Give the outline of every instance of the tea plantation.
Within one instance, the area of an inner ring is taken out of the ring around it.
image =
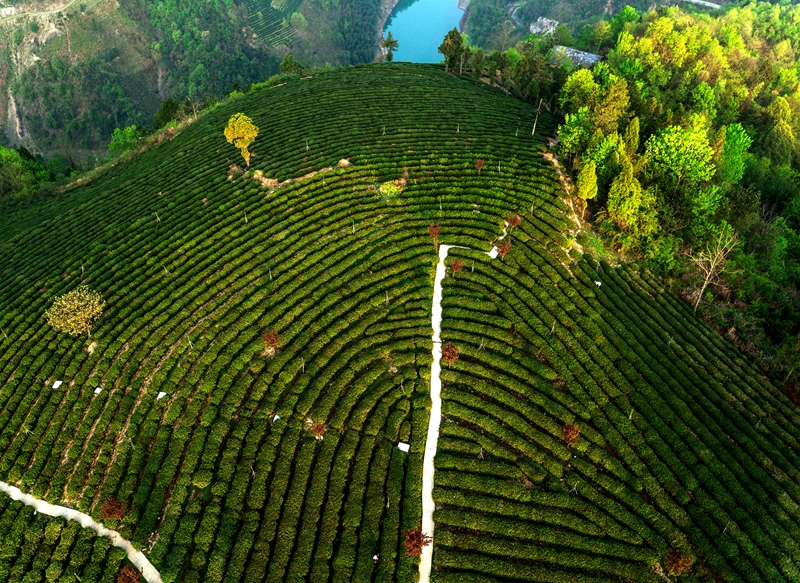
[[[461,268],[444,279],[442,341],[456,345],[460,359],[443,369],[443,417],[436,459],[433,576],[435,582],[528,581],[534,582],[663,581],[677,552],[695,563],[681,581],[795,581],[800,579],[800,418],[794,405],[730,344],[693,315],[690,307],[635,265],[614,266],[580,254],[569,232],[575,225],[552,166],[542,156],[544,136],[555,132],[555,121],[541,114],[535,138],[530,135],[536,108],[429,66],[394,64],[326,71],[248,94],[211,111],[178,135],[56,197],[0,207],[0,479],[33,495],[101,517],[100,506],[112,497],[126,505],[123,519],[105,521],[147,554],[165,582],[416,582],[418,561],[404,552],[404,532],[420,525],[422,457],[428,425],[433,277],[437,254],[427,227],[441,225],[438,242],[469,247],[451,249],[447,263]],[[32,548],[59,559],[63,571],[48,575],[46,560],[23,581],[107,581],[124,557],[80,529],[0,498],[0,523],[31,532],[2,538],[0,581],[19,581],[15,565],[31,561]],[[89,338],[58,334],[43,317],[53,299],[83,283],[102,294],[107,308]],[[260,128],[249,172],[221,132],[236,112],[247,113]],[[501,261],[484,255],[505,231],[511,248]],[[577,424],[581,435],[573,446],[562,438],[567,424]],[[264,333],[280,336],[275,355],[265,355]],[[523,218],[515,229],[503,225],[515,213]]]

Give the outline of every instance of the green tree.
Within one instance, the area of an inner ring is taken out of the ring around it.
[[[568,113],[574,113],[583,108],[593,109],[596,105],[599,93],[599,88],[594,79],[592,72],[588,69],[578,69],[569,76],[559,94],[559,102],[563,110]]]
[[[629,98],[627,86],[627,82],[622,78],[618,77],[612,75],[593,114],[593,119],[594,127],[601,129],[607,135],[619,131],[620,122],[626,114],[629,106]]]
[[[649,166],[653,176],[663,190],[676,193],[681,186],[690,186],[710,180],[714,173],[715,167],[712,161],[713,151],[703,130],[674,126],[670,126],[647,139],[645,147]]]
[[[290,17],[290,23],[293,28],[297,30],[304,30],[308,27],[308,23],[306,19],[302,13],[298,12],[293,12]]]
[[[639,117],[634,117],[628,124],[625,131],[623,139],[628,155],[632,158],[637,152],[639,147],[640,131]]]
[[[454,28],[448,32],[438,50],[445,58],[445,71],[449,70],[455,67],[456,63],[460,61],[461,56],[464,51],[464,40],[457,28]]]
[[[472,53],[470,65],[473,71],[473,76],[476,82],[478,82],[482,76],[484,67],[485,57],[483,49],[479,48]]]
[[[391,31],[389,31],[385,40],[380,44],[386,52],[386,59],[389,63],[393,61],[393,53],[398,49],[399,45],[398,41],[392,35]]]
[[[582,166],[577,179],[577,186],[578,196],[583,200],[583,212],[584,216],[587,205],[587,201],[595,198],[598,192],[597,182],[596,165],[592,160],[587,160]]]
[[[284,58],[280,65],[280,74],[288,74],[301,75],[305,73],[306,69],[302,64],[295,60],[291,53],[287,53]]]
[[[608,216],[617,227],[629,233],[628,243],[624,246],[637,247],[646,239],[655,235],[658,229],[655,198],[650,190],[644,189],[634,174],[632,165],[624,151],[618,151],[619,161],[622,170],[613,181],[609,190],[607,204]]]
[[[765,149],[770,155],[773,161],[777,163],[790,163],[794,159],[795,143],[794,131],[791,124],[792,118],[791,106],[786,98],[778,95],[767,108],[766,112],[770,122],[770,130],[766,132]]]
[[[746,160],[752,140],[739,122],[728,126],[722,126],[725,130],[724,144],[718,170],[720,179],[731,184],[737,184],[744,174]]]
[[[50,179],[50,174],[24,147],[14,150],[0,146],[0,201],[20,196],[30,192],[40,183]]]
[[[132,125],[125,128],[124,129],[116,128],[112,134],[111,141],[108,148],[111,153],[119,153],[133,149],[141,142],[139,131],[136,126]]]
[[[560,150],[562,154],[575,156],[583,152],[589,140],[589,129],[591,117],[588,108],[584,107],[573,114],[568,113],[565,117],[565,123],[558,128],[558,135],[560,142]]]
[[[230,118],[227,126],[224,131],[227,141],[240,150],[248,168],[250,165],[250,153],[248,148],[258,135],[259,129],[248,116],[242,113],[237,113]]]

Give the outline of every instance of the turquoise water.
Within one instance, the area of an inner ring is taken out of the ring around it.
[[[390,15],[384,30],[384,35],[390,31],[399,43],[399,48],[394,54],[394,61],[408,61],[424,63],[437,63],[443,60],[443,56],[437,50],[448,31],[457,26],[464,12],[457,7],[457,0],[401,0]]]

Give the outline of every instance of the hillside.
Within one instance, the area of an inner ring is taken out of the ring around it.
[[[692,314],[691,308],[636,265],[615,265],[580,253],[584,238],[543,148],[556,123],[543,112],[531,137],[535,107],[429,66],[376,65],[328,71],[248,94],[211,111],[176,136],[58,196],[0,206],[0,481],[101,518],[100,505],[114,497],[128,508],[122,519],[105,521],[147,554],[165,581],[417,581],[418,560],[404,553],[404,533],[422,522],[422,468],[431,407],[432,309],[437,252],[428,227],[441,226],[436,243],[469,247],[449,249],[443,286],[441,340],[458,348],[458,359],[442,367],[442,412],[433,496],[436,503],[432,580],[442,582],[515,581],[661,581],[680,552],[695,561],[685,581],[790,581],[799,578],[800,420],[795,406],[732,346]],[[43,315],[54,299],[84,282],[108,302],[89,339],[55,333]],[[221,133],[230,115],[244,111],[260,128],[250,173]],[[0,582],[28,545],[17,536],[0,554]],[[85,553],[70,566],[83,578],[99,560]],[[277,353],[266,357],[262,334],[279,333]],[[581,434],[571,446],[565,439],[574,423]],[[45,560],[29,581],[43,581]]]

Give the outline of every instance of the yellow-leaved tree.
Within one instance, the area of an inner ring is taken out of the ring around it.
[[[101,315],[105,303],[99,293],[91,290],[86,285],[78,287],[74,290],[56,298],[50,309],[45,312],[49,324],[60,331],[75,335],[86,333],[90,335],[91,328],[94,323]]]
[[[248,168],[250,164],[250,153],[248,148],[258,135],[259,129],[248,116],[242,113],[237,113],[231,117],[224,132],[227,141],[240,150]]]

